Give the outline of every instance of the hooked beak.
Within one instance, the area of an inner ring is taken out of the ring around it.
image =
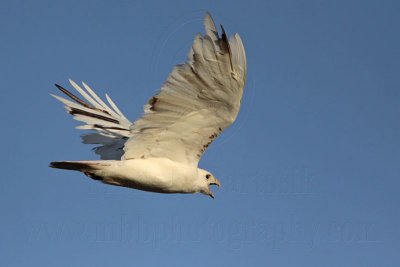
[[[215,178],[215,181],[211,182],[210,185],[217,185],[219,188],[221,185],[221,184],[218,179]]]
[[[221,184],[219,180],[215,178],[213,178],[215,179],[208,184],[211,185],[217,185],[219,188],[221,185]],[[214,199],[214,196],[210,189],[208,189],[208,195],[212,198]]]

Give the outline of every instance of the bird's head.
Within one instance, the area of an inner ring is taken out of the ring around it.
[[[219,188],[221,185],[218,179],[212,174],[210,172],[199,168],[198,171],[198,180],[200,183],[200,192],[211,197],[212,198],[214,198],[214,196],[211,190],[210,189],[210,185],[217,185]]]

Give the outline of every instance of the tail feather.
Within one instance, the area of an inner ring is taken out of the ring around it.
[[[49,167],[54,168],[70,170],[82,171],[88,171],[96,169],[95,166],[97,165],[93,162],[83,161],[57,161],[55,162],[51,162],[49,166]]]
[[[103,169],[112,165],[113,160],[89,160],[87,161],[56,161],[50,162],[50,163],[49,167],[59,169],[78,171],[84,172],[86,171],[99,170]]]
[[[95,180],[103,181],[103,172],[107,167],[111,166],[111,161],[99,160],[97,161],[61,161],[51,162],[49,166],[49,167],[53,168],[79,171],[83,173],[87,176]]]

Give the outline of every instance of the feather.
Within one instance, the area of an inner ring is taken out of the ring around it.
[[[239,110],[246,74],[244,51],[243,46],[236,39],[232,42],[235,49],[231,49],[225,30],[221,25],[222,34],[220,38],[210,15],[206,13],[204,21],[205,35],[196,35],[186,63],[175,66],[159,93],[152,97],[144,107],[144,115],[133,123],[131,130],[132,135],[125,144],[123,159],[165,157],[175,161],[191,165],[197,165],[200,158],[211,142],[227,127],[235,120]]]
[[[127,138],[131,136],[130,127],[131,123],[116,106],[110,97],[106,96],[107,100],[110,104],[111,108],[103,101],[98,96],[90,87],[83,83],[85,90],[80,87],[70,79],[72,85],[89,104],[59,85],[55,85],[59,90],[75,102],[53,94],[51,95],[64,104],[67,110],[74,118],[74,119],[82,122],[85,124],[76,127],[77,129],[86,130],[93,130],[97,132],[82,136],[83,143],[90,144],[100,144],[100,146],[95,148],[95,152],[101,156],[101,159],[120,159],[123,153],[121,146],[126,142]]]

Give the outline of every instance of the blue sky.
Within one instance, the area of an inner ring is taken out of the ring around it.
[[[400,4],[396,1],[178,1],[2,1],[0,5],[0,50],[2,142],[0,192],[0,266],[337,266],[398,266],[400,243],[399,187],[400,159],[400,31]],[[73,128],[78,125],[49,94],[56,92],[54,82],[68,87],[67,78],[86,82],[101,95],[107,92],[131,120],[141,115],[143,103],[160,87],[174,64],[183,62],[195,34],[202,31],[202,16],[207,9],[218,23],[222,23],[229,34],[240,33],[248,55],[248,79],[241,112],[235,124],[221,135],[202,158],[200,166],[213,172],[223,183],[214,200],[201,195],[161,195],[102,185],[78,173],[49,169],[48,162],[56,160],[97,159],[89,147],[81,144],[78,131]]]

